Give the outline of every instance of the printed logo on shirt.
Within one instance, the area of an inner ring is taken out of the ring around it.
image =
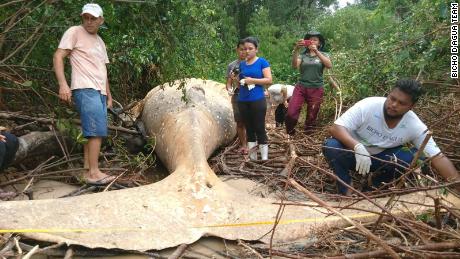
[[[394,143],[403,143],[403,139],[400,137],[388,135],[385,134],[372,127],[369,124],[366,129],[369,135],[373,137],[377,137],[381,139],[383,141],[390,141]]]
[[[321,63],[320,59],[316,57],[306,57],[303,59],[303,63],[308,64],[317,64]]]

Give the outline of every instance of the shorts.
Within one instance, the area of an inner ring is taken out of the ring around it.
[[[107,111],[106,96],[101,94],[100,91],[90,88],[86,88],[82,89],[78,89],[72,90],[72,94],[75,104],[77,110],[80,116],[82,130],[84,138],[95,137],[105,137],[108,135],[107,124]]]
[[[232,96],[231,100],[233,111],[234,118],[235,122],[243,122],[238,106],[238,94],[236,93]]]

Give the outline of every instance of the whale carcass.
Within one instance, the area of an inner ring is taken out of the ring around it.
[[[149,135],[156,136],[156,153],[169,170],[171,174],[160,182],[140,187],[54,200],[0,202],[0,228],[20,232],[31,238],[47,241],[81,245],[92,248],[100,247],[142,251],[176,246],[185,243],[191,243],[203,236],[217,236],[227,239],[260,240],[267,243],[270,239],[270,233],[279,207],[274,200],[258,198],[236,190],[220,180],[209,167],[207,160],[214,150],[232,140],[235,135],[235,126],[232,115],[231,104],[223,85],[212,81],[196,79],[187,79],[157,87],[150,91],[143,101],[142,119]],[[327,211],[316,206],[293,206],[284,208],[283,216],[273,237],[273,242],[283,242],[311,235],[315,231],[345,224],[341,218],[330,216],[326,217]],[[373,221],[379,215],[368,212],[381,210],[366,202],[361,202],[353,206],[364,208],[367,212],[349,209],[344,209],[342,213],[356,220],[363,221]],[[400,201],[407,200],[415,204],[431,204],[433,200],[417,193],[399,197]],[[396,205],[391,209],[395,213],[406,213],[409,209],[413,212],[421,211],[427,207],[414,205],[410,207]],[[380,199],[378,203],[385,204],[386,199]]]

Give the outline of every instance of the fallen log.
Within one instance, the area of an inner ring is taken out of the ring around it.
[[[56,123],[56,119],[52,118],[33,117],[16,112],[0,112],[0,119],[18,120],[22,120],[32,122],[36,122],[42,124],[53,125]],[[122,132],[124,133],[136,135],[140,135],[141,133],[135,130],[129,129],[120,126],[116,126],[110,125],[108,127],[109,130]],[[81,123],[82,122],[78,119],[72,119],[71,122],[80,125]]]
[[[145,142],[144,137],[140,131],[126,128],[120,126],[108,125],[108,129],[113,132],[116,132],[118,137],[122,138],[126,144],[127,151],[134,154],[142,151],[146,143]],[[24,154],[18,150],[17,157],[21,158],[15,160],[19,161],[22,160],[26,155],[30,156],[35,154],[29,152],[28,150],[52,150],[60,147],[55,141],[50,141],[53,135],[52,133],[40,133],[34,131],[30,134],[36,134],[37,140],[32,137],[26,137],[27,150],[26,151],[30,153]],[[24,121],[29,122],[14,129],[18,130],[32,124],[55,125],[57,120],[53,118],[34,117],[22,114],[19,112],[0,112],[0,119],[4,119],[16,121]],[[72,119],[71,122],[77,125],[81,124],[80,119]],[[40,142],[37,146],[34,142]],[[31,146],[27,144],[31,142]],[[42,149],[38,147],[44,147]]]
[[[57,153],[61,151],[58,143],[57,142],[55,133],[49,131],[47,132],[37,132],[31,132],[18,138],[19,142],[18,150],[15,156],[14,163],[19,162],[27,158],[34,157],[38,155],[44,155],[48,156]]]
[[[286,242],[314,234],[329,228],[347,225],[343,218],[330,216],[327,209],[317,207],[316,203],[309,203],[315,206],[286,206],[279,222],[277,217],[278,207],[275,200],[258,198],[232,188],[220,180],[209,167],[207,160],[215,149],[230,142],[236,136],[230,101],[223,84],[195,79],[189,79],[155,88],[145,97],[142,116],[148,135],[157,137],[156,150],[158,156],[170,171],[171,175],[157,183],[141,187],[53,200],[19,201],[0,203],[0,232],[16,232],[35,239],[51,242],[81,245],[92,248],[116,248],[141,251],[166,248],[194,242],[203,236],[215,236],[231,239],[270,241],[270,232],[276,219],[278,223],[272,242]],[[399,197],[398,203],[390,210],[392,214],[418,213],[426,210],[433,200],[421,192]],[[353,205],[369,212],[347,208],[340,212],[348,218],[361,222],[370,222],[377,218],[381,210],[366,200]],[[387,197],[374,200],[381,206],[386,203]],[[434,192],[430,192],[433,197],[438,195]]]

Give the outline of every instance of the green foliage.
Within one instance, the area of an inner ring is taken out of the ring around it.
[[[380,1],[379,8],[373,11],[354,6],[348,7],[338,11],[331,16],[320,16],[315,22],[316,26],[325,34],[331,47],[334,66],[334,73],[342,84],[345,103],[356,101],[365,97],[375,95],[380,96],[384,95],[398,78],[406,77],[415,78],[419,73],[424,80],[437,80],[443,78],[449,64],[446,60],[449,49],[447,19],[444,11],[446,2],[439,0],[435,1],[423,0],[415,3],[411,1],[405,1],[404,8],[395,8],[397,1]]]
[[[359,0],[355,2],[358,3],[356,4],[363,8],[371,10],[373,10],[378,7],[378,0]]]
[[[338,1],[332,0],[305,1],[301,0],[284,0],[248,1],[244,0],[148,1],[137,3],[102,0],[97,2],[104,8],[105,24],[99,33],[107,45],[110,60],[109,71],[112,93],[117,100],[125,104],[144,97],[151,88],[169,81],[190,77],[211,79],[223,82],[226,65],[235,58],[234,46],[238,38],[250,35],[260,38],[260,54],[270,62],[275,83],[295,83],[299,73],[290,66],[292,45],[310,29],[320,30],[326,37],[334,68],[326,73],[334,75],[340,81],[345,105],[371,95],[383,95],[397,78],[421,76],[424,81],[443,79],[449,68],[449,21],[448,2],[443,0],[360,0],[357,5],[352,5],[334,12],[325,9]],[[49,94],[58,88],[52,70],[52,56],[65,29],[81,23],[79,15],[85,0],[64,1],[26,1],[9,4],[0,9],[0,61],[0,82],[3,86],[30,89],[33,94],[21,94],[18,101],[45,104],[49,107],[60,105],[55,95]],[[324,106],[332,110],[336,104],[326,102]],[[66,66],[68,80],[70,80],[69,66]]]
[[[432,212],[425,212],[427,213],[423,213],[416,216],[416,219],[420,221],[427,222],[433,219],[433,217]]]
[[[315,18],[325,12],[324,7],[336,1],[324,0],[326,1],[312,1],[310,5],[304,1],[267,1],[266,4],[258,8],[256,13],[252,15],[247,29],[250,35],[257,37],[260,41],[259,51],[259,55],[264,57],[270,62],[274,83],[296,84],[299,72],[291,67],[291,53],[293,45],[298,39],[302,38],[306,32],[312,28],[309,24],[313,22]]]
[[[292,42],[296,42],[292,36],[285,34],[277,36],[279,28],[271,23],[268,10],[263,8],[262,7],[252,21],[249,24],[249,30],[250,34],[256,36],[260,42],[258,55],[266,58],[270,62],[274,83],[294,83],[298,73],[291,68],[290,61],[290,52],[292,48]]]
[[[357,5],[352,5],[332,13],[321,8],[320,3],[310,8],[296,9],[302,2],[268,1],[262,6],[258,8],[248,24],[249,33],[261,40],[259,54],[270,62],[275,83],[284,83],[295,84],[299,73],[291,67],[290,62],[292,46],[297,39],[302,38],[305,32],[312,29],[318,30],[327,38],[327,50],[330,54],[333,64],[333,70],[324,72],[337,78],[342,88],[343,103],[346,106],[368,96],[382,96],[387,93],[397,79],[405,77],[415,78],[419,75],[421,80],[427,81],[444,79],[448,66],[449,43],[448,10],[447,2],[442,0],[422,0],[418,1],[404,0],[360,0]],[[322,113],[330,115],[334,113],[336,96],[327,94]]]
[[[124,161],[125,165],[133,170],[135,170],[139,173],[143,172],[149,168],[155,166],[156,161],[156,157],[154,153],[156,142],[156,138],[149,138],[146,143],[144,147],[145,152],[140,152],[134,155],[130,154],[126,148],[125,142],[120,140],[121,139],[116,140],[109,136],[108,141],[111,142],[111,145],[117,155],[117,157]]]
[[[445,187],[443,187],[438,190],[438,191],[440,195],[447,196],[449,194],[449,190]]]
[[[56,123],[56,127],[60,133],[61,132],[64,135],[68,136],[74,140],[77,144],[83,145],[87,143],[88,141],[82,134],[81,130],[70,120],[68,119],[58,119]]]
[[[334,51],[347,51],[349,50],[365,48],[371,38],[377,37],[378,39],[380,33],[388,33],[395,26],[395,22],[393,21],[391,16],[384,14],[378,14],[372,11],[360,8],[355,6],[351,6],[339,10],[332,15],[328,14],[324,14],[316,19],[314,26],[326,37],[328,46]]]
[[[188,77],[206,78],[222,81],[226,62],[232,58],[227,49],[232,49],[237,37],[232,18],[227,15],[224,2],[212,0],[190,1],[148,1],[144,3],[130,3],[102,0],[97,2],[103,7],[105,22],[99,33],[107,45],[110,60],[109,77],[114,97],[123,103],[127,103],[134,99],[140,99],[154,86],[170,81]],[[30,44],[18,51],[6,60],[7,64],[21,64],[27,80],[40,82],[40,86],[55,90],[57,84],[51,71],[45,72],[36,68],[52,68],[52,57],[65,30],[74,25],[79,25],[81,8],[87,1],[46,1],[42,3],[30,1],[25,4],[11,4],[0,10],[0,17],[5,38],[0,40],[1,53],[0,58],[5,57],[14,52],[33,32],[35,28],[41,28],[35,35],[36,44]],[[21,8],[30,8],[32,12],[26,14],[20,13]],[[18,23],[8,31],[8,21]],[[70,82],[70,68],[66,65],[67,78]],[[6,80],[8,85],[17,87],[13,80]],[[29,87],[28,83],[22,83],[22,87]]]

